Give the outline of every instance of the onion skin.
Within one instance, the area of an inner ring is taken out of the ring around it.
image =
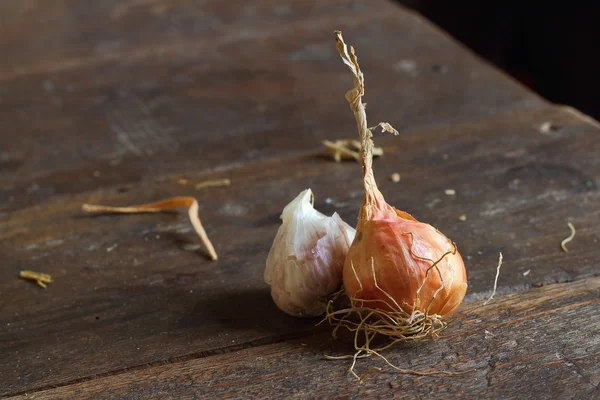
[[[359,300],[382,300],[375,302],[358,302],[364,307],[398,311],[396,304],[377,288],[373,275],[374,270],[378,286],[392,297],[400,308],[409,314],[415,310],[446,317],[456,310],[463,300],[467,288],[465,267],[462,258],[451,241],[431,225],[417,221],[411,215],[384,204],[383,207],[375,207],[375,212],[370,219],[360,219],[357,228],[357,232],[346,259],[343,272],[343,279],[345,290],[349,297]],[[445,287],[434,298],[434,294],[442,285],[438,271],[434,268],[430,268],[435,261],[440,260],[445,253],[449,253],[437,265],[443,278]],[[425,279],[428,268],[430,270],[426,281],[419,294],[419,301],[415,304],[418,289]]]

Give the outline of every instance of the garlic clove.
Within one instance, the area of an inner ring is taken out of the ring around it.
[[[328,296],[338,290],[341,285],[343,265],[350,245],[354,238],[355,230],[341,219],[336,212],[329,218],[313,208],[313,195],[311,189],[306,189],[284,208],[281,218],[283,222],[277,233],[267,259],[264,277],[266,283],[270,285],[273,300],[282,311],[294,316],[316,316],[324,313]]]

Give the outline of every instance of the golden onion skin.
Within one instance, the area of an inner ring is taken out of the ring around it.
[[[375,302],[358,302],[359,305],[370,308],[378,308],[390,311],[398,311],[397,306],[382,290],[388,293],[403,310],[410,314],[413,309],[446,317],[458,308],[464,298],[467,287],[466,272],[462,258],[451,241],[447,237],[430,225],[418,221],[408,214],[386,205],[376,210],[370,219],[359,219],[356,235],[346,258],[343,271],[343,281],[345,290],[349,297],[359,300],[379,300]],[[437,265],[444,282],[444,288],[434,297],[435,292],[442,286],[440,275],[436,268],[431,268],[434,262],[442,259]],[[430,269],[426,282],[419,293],[419,300],[415,303],[418,290]],[[372,276],[374,271],[376,279]]]

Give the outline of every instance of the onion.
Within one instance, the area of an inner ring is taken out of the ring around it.
[[[352,298],[363,300],[375,300],[375,302],[358,302],[362,305],[396,312],[400,309],[409,314],[416,310],[445,317],[457,309],[464,297],[467,289],[466,276],[463,260],[451,241],[429,224],[419,222],[411,216],[386,204],[380,192],[379,200],[367,195],[362,209],[372,209],[371,218],[359,217],[356,238],[350,248],[344,265],[343,280],[346,293]]]
[[[369,352],[368,343],[374,334],[382,333],[397,340],[414,339],[437,334],[446,324],[441,320],[457,309],[465,296],[467,285],[464,263],[454,244],[445,236],[431,225],[417,221],[414,217],[387,204],[375,181],[372,165],[372,131],[368,127],[362,97],[364,93],[364,78],[352,47],[348,48],[342,39],[341,32],[335,31],[337,50],[353,75],[354,87],[345,95],[357,121],[361,145],[361,161],[365,194],[359,215],[355,238],[348,252],[343,269],[343,286],[353,306],[349,309],[334,311],[328,310],[328,319],[344,326],[355,332],[366,331],[366,347],[360,349]],[[349,322],[346,315],[350,310],[362,315],[361,323]],[[381,127],[390,132],[397,133],[389,124],[382,123]]]

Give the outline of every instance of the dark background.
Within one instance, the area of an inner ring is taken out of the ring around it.
[[[441,27],[478,54],[507,72],[524,84],[554,103],[571,105],[600,120],[600,85],[597,78],[600,73],[600,1],[554,3],[550,1],[501,1],[470,0],[458,1],[430,0],[398,0],[404,5],[414,9]]]

